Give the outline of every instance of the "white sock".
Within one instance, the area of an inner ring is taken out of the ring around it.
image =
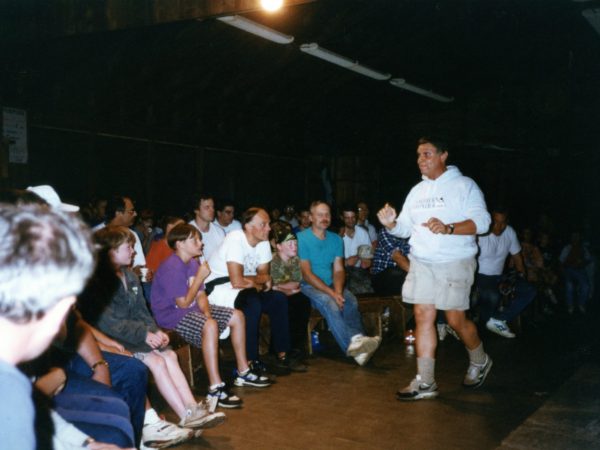
[[[149,408],[151,409],[146,410],[144,418],[144,425],[148,425],[153,424],[159,421],[161,419],[153,408]]]

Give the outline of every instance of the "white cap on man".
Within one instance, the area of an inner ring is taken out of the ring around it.
[[[64,203],[61,200],[54,188],[48,185],[39,185],[41,186],[28,187],[27,190],[34,193],[40,197],[48,203],[51,207],[59,209],[65,212],[78,212],[80,208],[75,205]]]

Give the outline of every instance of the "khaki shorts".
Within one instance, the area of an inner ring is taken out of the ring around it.
[[[411,257],[410,262],[410,268],[403,286],[402,292],[403,302],[414,304],[433,304],[438,310],[468,310],[470,305],[470,293],[476,267],[476,258],[467,259],[445,263],[422,263]]]

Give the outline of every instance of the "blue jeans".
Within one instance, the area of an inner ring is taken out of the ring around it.
[[[113,396],[103,396],[83,394],[73,394],[61,392],[54,399],[55,409],[65,420],[73,424],[80,430],[98,441],[113,444],[125,448],[136,447],[134,434],[130,419],[130,412],[127,405],[115,392]]]
[[[101,352],[103,357],[110,365],[112,388],[91,379],[92,371],[86,362],[76,354],[64,368],[67,374],[68,380],[63,393],[68,394],[83,394],[105,396],[113,396],[117,394],[129,407],[136,443],[140,442],[141,434],[145,412],[145,404],[148,374],[148,370],[144,363],[132,357],[105,352]]]
[[[272,290],[259,292],[255,289],[244,289],[238,295],[235,302],[235,307],[243,311],[246,321],[246,344],[247,356],[249,360],[258,360],[259,346],[259,332],[261,315],[264,313],[268,315],[271,329],[271,343],[274,351],[278,353],[283,352],[288,352],[290,349],[290,340],[288,310],[288,301],[286,295],[281,292]]]
[[[480,309],[480,323],[484,324],[491,318],[504,321],[509,322],[518,316],[533,300],[536,294],[536,288],[531,284],[520,278],[517,279],[515,289],[515,296],[508,307],[502,312],[497,311],[501,296],[498,287],[501,279],[501,275],[485,275],[477,273],[476,278],[476,284],[479,294],[478,301]]]
[[[345,301],[342,311],[333,298],[308,284],[302,282],[301,290],[311,301],[312,306],[317,309],[326,320],[330,330],[339,346],[345,354],[350,344],[351,338],[355,335],[364,335],[364,331],[361,320],[356,297],[348,290],[344,289],[343,294]]]
[[[585,305],[589,295],[590,289],[590,283],[585,269],[579,269],[568,267],[564,267],[565,290],[566,302],[568,306],[572,306],[574,302],[574,297],[577,290],[577,295],[578,305],[583,306]]]

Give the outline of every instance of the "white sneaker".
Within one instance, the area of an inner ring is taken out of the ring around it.
[[[226,419],[225,413],[219,412],[210,412],[208,404],[203,403],[199,403],[192,408],[187,410],[186,416],[180,421],[179,426],[187,428],[198,428],[205,429],[214,427],[223,423]]]
[[[513,338],[516,336],[510,329],[506,323],[506,321],[503,321],[492,318],[490,318],[486,324],[487,329],[494,333],[495,333],[506,338]]]
[[[359,335],[353,337],[351,342],[346,352],[348,356],[355,357],[363,353],[374,353],[380,345],[381,341],[381,337],[377,336],[373,337],[363,336],[357,336]]]
[[[144,447],[156,449],[164,448],[184,442],[194,436],[194,431],[186,428],[181,428],[176,425],[164,420],[160,419],[157,422],[144,425],[142,432],[142,446]]]

